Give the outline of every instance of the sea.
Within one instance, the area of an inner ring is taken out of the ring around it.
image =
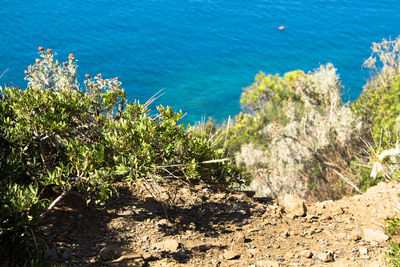
[[[350,101],[356,99],[371,76],[370,71],[362,68],[363,62],[371,55],[371,42],[380,42],[382,38],[395,40],[400,34],[400,0],[173,0],[57,0],[0,0],[0,74],[5,72],[0,79],[1,86],[12,85],[25,88],[24,71],[38,56],[37,46],[53,49],[58,55],[58,60],[66,61],[69,53],[73,53],[78,60],[80,79],[81,84],[86,73],[93,76],[101,72],[104,77],[119,77],[130,101],[139,100],[142,104],[162,89],[163,95],[156,100],[156,104],[169,105],[186,113],[183,122],[194,123],[211,117],[219,123],[240,112],[240,96],[244,88],[252,84],[258,72],[283,74],[292,70],[312,71],[322,64],[331,63],[337,68],[344,88],[343,100]],[[278,30],[279,26],[284,26],[285,30]]]

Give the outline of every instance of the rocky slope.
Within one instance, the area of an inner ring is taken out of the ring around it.
[[[85,208],[78,196],[70,196],[46,218],[49,223],[42,228],[42,237],[48,248],[44,255],[52,262],[81,266],[89,265],[108,266],[384,266],[383,255],[387,245],[388,237],[384,231],[384,221],[395,213],[399,202],[400,184],[381,183],[363,194],[345,198],[338,201],[328,201],[320,203],[305,202],[294,197],[288,197],[280,201],[275,200],[249,197],[248,193],[222,192],[216,189],[204,186],[198,186],[193,190],[182,186],[176,194],[176,208],[168,210],[149,196],[125,187],[119,187],[120,197],[108,201],[106,209],[100,210]]]

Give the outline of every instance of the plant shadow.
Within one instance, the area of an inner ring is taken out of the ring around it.
[[[94,206],[86,207],[83,198],[76,194],[72,194],[64,199],[47,217],[38,237],[44,249],[44,255],[50,262],[71,265],[76,264],[80,266],[104,266],[106,262],[128,253],[139,253],[145,265],[157,260],[168,258],[177,263],[187,263],[194,253],[204,252],[213,247],[221,250],[226,247],[202,244],[191,247],[185,247],[181,245],[177,251],[171,252],[167,250],[155,250],[155,244],[166,239],[180,239],[179,235],[190,234],[194,236],[217,237],[222,234],[231,233],[233,229],[245,226],[253,215],[255,207],[261,202],[269,204],[269,200],[254,201],[241,193],[223,194],[212,192],[206,196],[203,194],[196,203],[189,203],[182,201],[172,208],[168,208],[163,204],[148,196],[140,198],[129,187],[118,187],[119,196],[109,199],[103,209]],[[107,253],[107,249],[112,252]]]

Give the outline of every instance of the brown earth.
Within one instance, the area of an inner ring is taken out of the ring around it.
[[[166,209],[152,198],[125,187],[118,187],[120,196],[109,200],[105,209],[84,208],[82,201],[76,196],[69,197],[48,215],[47,222],[40,234],[49,249],[44,254],[50,261],[71,266],[227,266],[385,266],[383,256],[387,246],[388,238],[384,231],[384,221],[395,213],[399,203],[400,184],[381,183],[363,194],[345,198],[341,200],[318,203],[306,202],[307,211],[305,216],[297,217],[287,206],[285,213],[284,202],[270,199],[249,197],[243,192],[223,192],[207,186],[197,186],[194,190],[182,186],[177,194],[175,209]],[[300,201],[297,206],[302,208],[301,201],[292,198],[292,202]]]

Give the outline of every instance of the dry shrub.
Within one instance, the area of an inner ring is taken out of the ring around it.
[[[343,104],[340,97],[341,86],[336,70],[332,65],[328,64],[319,68],[315,72],[305,75],[297,81],[294,87],[295,97],[291,98],[284,106],[283,112],[288,122],[275,121],[264,126],[264,139],[268,142],[266,150],[261,150],[252,145],[243,145],[241,151],[236,154],[238,161],[254,172],[254,179],[250,187],[259,195],[277,195],[285,193],[295,193],[303,197],[314,197],[318,199],[331,198],[337,198],[353,189],[344,183],[341,176],[347,176],[346,170],[354,155],[353,150],[357,147],[361,125],[359,120],[352,112],[348,105]]]

